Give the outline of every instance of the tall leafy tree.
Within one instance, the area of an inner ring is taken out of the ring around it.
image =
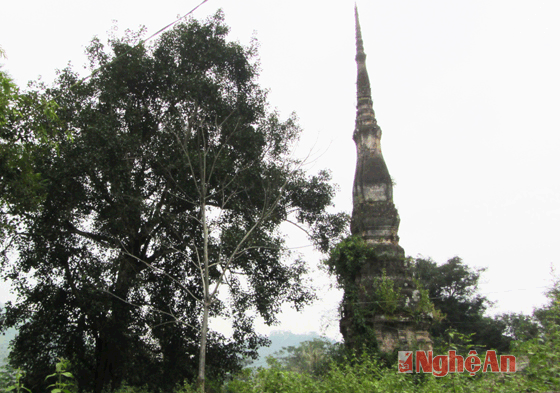
[[[538,337],[541,331],[541,325],[535,315],[539,315],[542,311],[536,309],[533,316],[526,315],[522,313],[506,313],[500,315],[496,318],[506,326],[505,334],[513,340],[518,341],[526,341]]]
[[[430,334],[437,341],[447,341],[446,332],[449,328],[465,335],[473,334],[471,343],[482,349],[496,349],[504,352],[508,350],[511,338],[506,335],[506,324],[501,318],[492,318],[484,315],[491,302],[484,296],[478,293],[478,285],[481,273],[486,269],[473,269],[468,266],[457,256],[440,265],[430,259],[418,258],[414,261],[413,268],[414,274],[428,291],[434,306],[446,315],[443,320],[432,325]]]
[[[57,355],[72,359],[81,389],[114,389],[124,380],[133,385],[149,384],[167,390],[184,378],[195,380],[200,359],[205,356],[208,374],[218,376],[239,367],[241,355],[256,356],[256,348],[267,341],[253,330],[253,320],[258,314],[271,324],[285,301],[299,308],[314,297],[301,279],[306,271],[304,262],[291,262],[279,226],[287,220],[306,227],[314,244],[324,252],[345,226],[346,215],[326,213],[335,192],[327,172],[308,177],[297,160],[290,158],[290,149],[300,131],[293,117],[284,121],[268,110],[265,92],[259,88],[255,48],[226,41],[228,29],[220,12],[202,24],[194,19],[164,34],[151,48],[137,43],[137,36],[110,40],[110,52],[96,39],[87,49],[95,74],[82,84],[71,68],[61,72],[55,86],[42,92],[47,99],[57,99],[59,117],[74,137],[60,142],[56,152],[37,163],[45,182],[45,196],[38,211],[24,216],[25,234],[18,243],[18,258],[12,263],[4,262],[4,274],[12,279],[20,300],[7,306],[2,319],[2,327],[21,325],[11,356],[12,363],[30,370],[30,384],[37,384]],[[234,332],[231,340],[207,328],[210,316],[230,318]],[[229,296],[217,297],[218,286],[225,284]]]

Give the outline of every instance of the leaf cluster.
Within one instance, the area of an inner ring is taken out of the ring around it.
[[[375,251],[372,247],[368,246],[364,240],[358,236],[348,236],[338,243],[331,251],[328,258],[324,261],[329,272],[335,276],[339,285],[344,288],[355,285],[354,281],[356,277],[360,272],[366,261],[375,259],[376,255]]]
[[[18,215],[36,211],[44,197],[45,180],[42,176],[38,165],[44,157],[55,153],[57,148],[57,141],[60,137],[62,128],[56,114],[57,104],[53,101],[41,96],[34,91],[22,92],[16,85],[5,71],[0,69],[0,240],[6,241],[13,237],[20,222]]]

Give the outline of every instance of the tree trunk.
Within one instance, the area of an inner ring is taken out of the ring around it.
[[[205,368],[206,358],[207,336],[208,329],[209,309],[209,304],[205,299],[204,305],[202,326],[201,329],[200,352],[199,353],[199,365],[197,381],[197,387],[199,391],[204,392],[205,390]]]
[[[130,321],[130,306],[121,299],[126,300],[136,274],[138,269],[134,265],[135,259],[127,257],[122,261],[114,292],[117,297],[113,297],[109,302],[111,314],[100,331],[96,350],[97,354],[97,360],[95,376],[95,393],[101,393],[104,388],[110,387],[111,391],[117,389],[125,377],[124,372],[124,363],[126,360],[126,353],[129,347],[129,342],[127,332]]]
[[[203,317],[200,335],[201,335],[200,344],[199,365],[197,381],[197,387],[199,391],[204,392],[205,390],[205,375],[206,353],[209,315],[209,308],[211,303],[209,287],[210,278],[209,277],[209,257],[208,253],[209,231],[206,216],[206,205],[205,201],[206,193],[206,184],[203,184],[201,190],[201,219],[203,227],[203,275],[202,279],[204,296],[203,301]]]

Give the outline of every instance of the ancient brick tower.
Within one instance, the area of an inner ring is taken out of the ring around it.
[[[393,201],[393,183],[382,155],[380,143],[381,130],[377,123],[372,103],[370,84],[366,66],[366,59],[358,16],[357,7],[355,13],[356,24],[357,70],[357,111],[355,129],[353,136],[357,150],[357,162],[353,190],[353,209],[351,225],[351,234],[362,239],[366,249],[367,258],[359,267],[357,272],[352,278],[352,294],[349,288],[345,288],[345,297],[340,328],[346,344],[357,349],[363,344],[364,338],[374,336],[379,349],[384,352],[390,352],[396,349],[431,348],[431,341],[426,331],[431,318],[429,300],[418,291],[408,271],[403,248],[399,244],[398,230],[400,219]]]

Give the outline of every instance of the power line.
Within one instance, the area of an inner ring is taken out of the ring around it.
[[[539,286],[541,287],[525,288],[513,289],[501,291],[486,292],[482,292],[481,295],[495,294],[498,293],[514,292],[519,291],[525,291],[537,289],[550,288],[550,286]]]
[[[538,289],[549,288],[549,286],[539,286],[541,287],[525,288],[513,289],[501,291],[482,293],[480,294],[483,295],[493,293],[504,293],[509,292],[522,291]],[[389,303],[394,302],[396,301],[386,300],[379,300],[377,301],[354,302],[341,302],[341,304],[372,304]],[[440,296],[436,296],[438,297],[429,297],[430,300],[434,300],[438,299],[443,300],[450,297]]]
[[[138,44],[143,43],[148,41],[154,37],[158,35],[172,26],[176,24],[183,19],[184,19],[189,15],[191,14],[209,0],[204,0],[200,3],[190,11],[181,17],[178,18],[173,22],[162,28],[155,33],[151,35],[151,36],[144,40]]]
[[[101,66],[93,70],[91,74],[81,79],[70,87],[70,89],[82,83],[93,76],[100,71],[110,65],[114,63],[132,51],[150,40],[163,32],[176,24],[190,15],[205,3],[209,0],[204,0],[184,15],[179,17],[174,21],[170,23],[153,34],[147,38],[139,41],[136,45],[130,48],[126,51],[112,60],[108,63]]]

